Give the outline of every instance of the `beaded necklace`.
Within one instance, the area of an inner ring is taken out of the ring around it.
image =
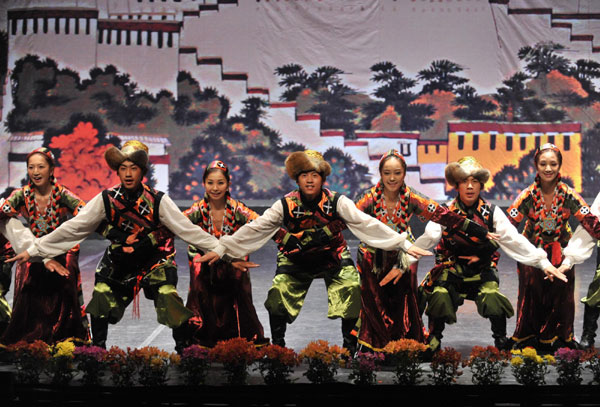
[[[202,227],[210,234],[217,237],[233,233],[234,229],[234,202],[230,195],[229,191],[227,191],[225,197],[226,203],[224,213],[223,222],[219,231],[215,229],[210,212],[209,198],[206,193],[199,206],[202,218]]]
[[[397,231],[402,232],[407,230],[409,217],[408,214],[408,208],[410,201],[410,190],[404,183],[399,192],[398,200],[392,213],[390,214],[385,203],[384,188],[380,180],[375,187],[375,214],[377,219],[392,227]]]
[[[48,202],[45,211],[40,211],[35,198],[35,188],[31,182],[27,185],[23,187],[23,192],[31,230],[36,237],[40,237],[45,235],[57,228],[60,224],[59,213],[60,191],[60,186],[52,178],[51,183],[52,187]]]
[[[537,176],[531,189],[531,193],[533,200],[533,205],[534,213],[533,217],[534,225],[534,232],[533,237],[535,241],[535,245],[539,247],[543,245],[542,232],[552,236],[552,241],[557,241],[560,237],[564,221],[562,214],[562,209],[566,195],[566,185],[561,182],[560,173],[557,178],[554,194],[550,211],[546,211],[542,194],[542,190],[539,176]]]

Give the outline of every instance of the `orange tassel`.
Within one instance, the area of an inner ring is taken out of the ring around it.
[[[139,319],[140,317],[140,311],[139,296],[141,281],[143,279],[143,275],[138,275],[136,281],[136,285],[134,286],[133,297],[134,295],[133,301],[132,316],[135,318]]]

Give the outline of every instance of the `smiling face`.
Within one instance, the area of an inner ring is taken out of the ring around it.
[[[457,188],[459,195],[460,199],[465,205],[470,206],[474,205],[478,200],[482,185],[479,181],[472,176],[470,176],[462,181],[458,183]]]
[[[204,180],[204,186],[209,199],[212,202],[216,202],[223,201],[230,184],[222,170],[217,169],[209,172]]]
[[[406,172],[402,162],[397,158],[392,156],[384,162],[380,170],[381,180],[383,184],[386,191],[394,194],[398,193],[400,189],[404,183]]]
[[[40,188],[45,187],[50,184],[50,180],[53,173],[54,167],[50,165],[50,164],[44,155],[39,153],[31,155],[27,161],[27,170],[28,176],[31,181],[35,187]]]
[[[536,169],[541,181],[550,183],[554,181],[557,177],[559,173],[561,165],[558,155],[553,150],[544,151],[538,156],[536,164]]]
[[[320,196],[323,179],[319,173],[315,171],[308,171],[300,174],[297,179],[297,183],[300,189],[303,194],[307,199],[312,200]]]
[[[117,172],[121,182],[124,187],[128,190],[136,190],[141,184],[143,176],[143,169],[131,161],[125,160],[119,167]]]

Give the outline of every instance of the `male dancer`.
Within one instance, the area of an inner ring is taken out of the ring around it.
[[[428,222],[424,233],[415,241],[415,245],[428,249],[437,244],[435,266],[426,276],[419,288],[420,294],[421,312],[425,312],[429,319],[429,343],[432,351],[437,351],[441,345],[442,334],[446,323],[452,324],[457,322],[456,311],[466,298],[475,301],[478,313],[485,318],[490,319],[495,346],[500,349],[507,348],[509,341],[506,335],[506,319],[514,315],[514,309],[508,299],[499,290],[499,282],[497,264],[499,258],[498,245],[512,258],[523,263],[541,268],[551,279],[556,277],[566,281],[566,277],[550,263],[544,250],[533,246],[510,222],[502,210],[481,197],[480,193],[490,176],[490,172],[479,164],[474,158],[469,156],[446,166],[445,175],[447,182],[457,190],[458,196],[448,204],[449,209],[460,214],[478,223],[494,234],[497,239],[484,241],[460,230],[451,235],[440,224]]]
[[[356,337],[350,334],[358,318],[360,306],[360,287],[359,276],[341,230],[346,227],[361,240],[374,247],[386,250],[404,250],[416,257],[431,254],[412,245],[406,238],[406,233],[398,234],[381,222],[359,210],[351,200],[344,196],[322,187],[332,168],[317,151],[307,150],[292,153],[285,161],[287,174],[296,181],[298,188],[277,201],[258,218],[238,230],[234,235],[221,237],[220,243],[232,257],[239,258],[259,249],[274,235],[279,247],[276,273],[265,303],[269,315],[272,343],[285,346],[286,325],[293,322],[298,315],[312,281],[316,278],[323,278],[327,287],[329,308],[328,318],[342,318],[343,345],[353,353],[356,348]],[[203,256],[202,261],[210,260],[210,256]]]

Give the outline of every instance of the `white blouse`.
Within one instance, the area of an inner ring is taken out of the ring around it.
[[[542,248],[537,248],[523,235],[512,225],[502,209],[496,206],[493,215],[493,224],[495,232],[500,235],[498,242],[499,246],[508,256],[521,263],[531,266],[537,267],[543,270],[552,265],[546,253]],[[444,227],[434,222],[430,221],[426,226],[424,233],[415,241],[415,245],[424,249],[429,249],[435,246],[441,238]],[[411,262],[416,261],[412,257]]]
[[[570,267],[576,264],[580,264],[586,261],[591,256],[596,245],[597,240],[593,237],[580,225],[578,225],[566,247],[564,248],[563,253],[565,257],[562,264]],[[600,218],[600,193],[599,193],[590,207],[591,213]]]
[[[62,254],[83,241],[86,237],[95,232],[101,222],[107,218],[101,193],[93,198],[76,216],[63,223],[55,230],[47,235],[35,240],[35,243],[27,248],[29,255],[33,257],[37,256],[52,258]],[[218,246],[218,239],[204,231],[201,227],[195,225],[182,213],[174,202],[167,195],[163,195],[159,208],[159,221],[173,233],[187,243],[205,251],[215,251],[221,258],[224,250]]]
[[[360,240],[373,247],[389,251],[394,250],[407,250],[413,245],[407,238],[407,232],[399,234],[382,222],[358,209],[352,200],[342,195],[337,202],[337,213],[346,224],[349,230]],[[222,236],[218,242],[224,247],[226,254],[234,258],[241,258],[259,249],[283,226],[284,212],[281,200],[278,200],[258,218],[240,228],[232,235]]]

